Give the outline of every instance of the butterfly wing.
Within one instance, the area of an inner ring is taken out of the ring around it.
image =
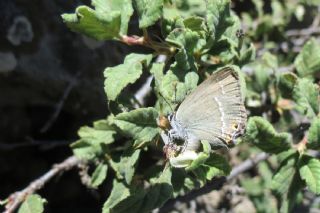
[[[247,118],[245,109],[242,98],[239,77],[237,72],[231,68],[227,67],[214,73],[206,80],[202,83],[189,95],[186,98],[179,107],[176,113],[176,119],[180,124],[191,136],[201,140],[208,140],[212,145],[230,143],[236,136],[240,134],[244,127]]]

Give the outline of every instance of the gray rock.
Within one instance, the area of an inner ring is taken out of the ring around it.
[[[21,44],[23,42],[31,42],[33,38],[34,35],[32,30],[32,26],[30,22],[26,17],[22,16],[16,16],[14,20],[8,31],[7,38],[13,45],[17,46]]]

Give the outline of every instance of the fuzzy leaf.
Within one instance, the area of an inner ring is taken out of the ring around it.
[[[92,159],[102,154],[105,146],[113,142],[114,142],[114,136],[116,132],[113,130],[99,130],[89,127],[81,127],[79,131],[78,130],[78,135],[82,138],[71,145],[71,149],[72,148],[75,155],[79,158],[85,159],[88,160]]]
[[[156,21],[162,17],[163,7],[163,0],[134,0],[135,2],[136,8],[138,12],[139,16],[139,27],[142,28],[146,28],[156,23]]]
[[[214,40],[216,40],[220,38],[220,37],[225,31],[228,27],[232,25],[234,21],[231,16],[230,13],[230,1],[226,0],[211,0],[207,1],[207,16],[206,14],[207,24],[209,29],[214,37],[213,41]]]
[[[150,68],[150,73],[154,76],[155,88],[158,93],[159,91],[159,87],[164,74],[163,75],[163,71],[165,64],[163,63],[153,63],[151,69]]]
[[[305,180],[307,185],[310,190],[311,191],[317,194],[320,194],[320,161],[317,159],[310,156],[304,155],[303,155],[300,160],[299,163],[299,169],[300,175],[303,180]]]
[[[109,101],[115,101],[121,92],[128,84],[132,84],[140,77],[142,73],[143,65],[144,64],[148,65],[152,59],[152,55],[136,54],[129,54],[126,58],[123,64],[118,65],[114,67],[110,67],[106,68],[104,72],[105,80],[105,91],[107,95]]]
[[[191,16],[193,17],[189,17],[183,20],[184,27],[190,29],[192,31],[196,32],[201,33],[206,30],[205,21],[205,19],[201,17],[195,16]]]
[[[91,180],[91,186],[95,188],[99,186],[105,179],[107,175],[108,166],[106,164],[102,164],[102,163],[98,165],[92,175]]]
[[[130,190],[124,183],[120,182],[119,183],[116,179],[113,181],[113,185],[112,190],[109,196],[107,201],[104,204],[102,212],[104,213],[108,213],[112,211],[109,210],[111,209],[117,205],[117,204],[123,200],[124,200],[130,196]]]
[[[273,72],[273,71],[277,66],[277,58],[273,55],[268,52],[266,52],[262,57],[262,59],[256,61],[249,66],[254,70],[253,81],[252,83],[255,90],[259,92],[261,92],[266,91],[270,82],[270,77]]]
[[[295,86],[298,79],[296,75],[292,73],[288,72],[289,73],[283,73],[279,75],[278,80],[278,87],[282,97],[287,98],[292,98],[292,96],[293,90]]]
[[[115,133],[115,131],[111,130],[106,130],[108,131],[102,130],[97,130],[93,128],[86,126],[85,127],[81,127],[78,132],[78,135],[83,139],[87,141],[90,141],[90,143],[95,144],[100,144],[104,143],[105,144],[109,144],[113,142],[114,140],[113,136]]]
[[[249,47],[247,48],[243,48],[240,50],[238,62],[239,66],[241,66],[247,64],[252,61],[256,58],[256,50],[255,46],[251,43]]]
[[[184,82],[181,82],[177,75],[173,72],[169,70],[162,79],[160,86],[160,92],[164,97],[164,98],[170,102],[172,106],[183,101],[186,95],[190,93],[192,90],[196,88],[199,77],[198,76],[195,72],[188,72],[184,77]]]
[[[164,203],[172,197],[173,192],[173,188],[171,182],[171,178],[172,174],[170,168],[168,167],[164,169],[165,170],[161,173],[160,177],[153,181],[152,180],[152,185],[149,189],[146,194],[143,203],[146,205],[143,205],[141,210],[139,211],[142,212],[151,212],[153,209],[161,207]]]
[[[19,208],[18,213],[40,213],[44,212],[44,208],[43,206],[45,202],[46,204],[46,200],[40,197],[40,196],[36,194],[33,194],[29,195]]]
[[[297,152],[294,152],[294,153],[286,158],[281,164],[278,170],[275,174],[272,180],[271,188],[275,191],[280,195],[284,195],[288,192],[294,176],[296,172],[296,168],[295,167],[297,162],[297,158],[298,156]]]
[[[62,16],[63,20],[72,31],[79,32],[90,37],[94,38],[98,40],[116,39],[120,36],[121,20],[121,13],[118,11],[110,11],[106,13],[99,12],[90,8],[86,6],[79,6],[74,14],[63,14]]]
[[[174,44],[178,46],[179,47],[179,51],[175,54],[176,63],[173,65],[177,73],[192,71],[196,71],[195,59],[194,58],[194,53],[201,43],[201,41],[199,33],[186,28],[180,28],[182,29],[178,29],[174,30],[167,36],[166,41]]]
[[[158,134],[158,130],[156,120],[158,116],[158,112],[154,108],[151,107],[147,108],[141,108],[128,112],[124,112],[117,115],[114,119],[114,123],[127,135],[131,137],[135,140],[134,146],[142,146],[146,143],[148,143],[152,141],[154,137]]]
[[[307,147],[311,149],[319,149],[320,147],[320,120],[319,118],[315,118],[312,122],[308,132],[308,140]]]
[[[213,153],[212,152],[209,158],[208,158],[204,164],[199,168],[195,170],[195,173],[200,179],[202,176],[205,177],[207,181],[208,179],[209,181],[213,178],[217,176],[226,176],[230,173],[231,169],[230,165],[229,164],[223,156]]]
[[[296,58],[294,62],[296,68],[299,76],[302,77],[313,77],[318,73],[320,72],[320,57],[319,59],[320,52],[320,43],[314,38],[312,38],[304,45],[302,50]]]
[[[136,165],[139,159],[140,153],[141,150],[137,149],[139,150],[128,150],[123,154],[122,155],[119,160],[117,160],[113,159],[110,163],[116,174],[119,179],[125,179],[126,184],[130,184],[134,175]]]
[[[317,85],[312,83],[309,79],[303,78],[302,79],[298,79],[298,81],[294,88],[293,93],[293,99],[296,103],[297,104],[296,109],[302,113],[303,114],[309,117],[313,117],[317,115],[319,112],[319,89]]]
[[[289,149],[290,147],[290,135],[287,133],[277,133],[269,122],[263,118],[254,116],[250,118],[247,124],[246,134],[246,138],[247,140],[255,145],[262,150],[269,153],[273,153],[275,154]]]
[[[286,159],[283,160],[278,170],[275,174],[273,178],[271,183],[271,187],[276,193],[280,201],[280,213],[290,213],[293,207],[296,202],[297,197],[299,193],[303,187],[303,182],[300,177],[296,167],[299,155],[297,151],[291,153],[293,154],[288,155]],[[290,154],[290,151],[286,152]]]
[[[92,3],[95,7],[95,10],[100,13],[104,13],[107,14],[111,12],[109,11],[119,11],[121,15],[121,21],[120,34],[123,35],[127,35],[128,25],[131,17],[133,13],[132,0],[119,0],[115,1],[109,0],[93,0]]]
[[[128,212],[135,213],[144,213],[151,212],[153,209],[161,207],[167,200],[171,198],[173,191],[171,183],[171,170],[167,167],[158,178],[151,182],[150,188],[145,189],[138,187],[134,187],[128,188],[123,184],[118,182],[114,182],[114,187],[108,199],[104,205],[103,209],[103,213],[115,212],[120,213],[124,213]]]
[[[297,171],[295,174],[292,180],[290,185],[289,190],[286,194],[287,195],[281,196],[279,197],[281,201],[280,211],[278,212],[283,213],[291,213],[294,206],[297,202],[297,199],[302,190],[305,185],[303,181],[300,177]]]
[[[206,162],[210,155],[211,147],[208,141],[202,141],[201,144],[202,142],[203,151],[199,153],[197,159],[194,160],[190,165],[191,166],[186,167],[186,170],[189,171],[193,170],[197,168]]]

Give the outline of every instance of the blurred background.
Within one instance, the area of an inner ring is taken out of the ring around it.
[[[0,199],[4,199],[10,194],[25,187],[29,183],[50,169],[52,165],[61,161],[72,154],[69,144],[77,139],[77,131],[80,126],[91,123],[95,120],[103,118],[108,114],[107,104],[103,87],[103,71],[105,67],[119,64],[128,52],[140,52],[144,50],[126,46],[116,42],[98,42],[70,31],[62,21],[60,14],[68,12],[72,13],[79,4],[90,4],[90,1],[40,0],[31,1],[23,0],[0,0]],[[69,210],[80,212],[99,212],[107,195],[101,198],[96,192],[92,192],[82,185],[76,170],[56,178],[39,192],[51,202],[46,207],[47,212],[70,212]]]
[[[23,188],[32,181],[50,169],[54,164],[62,161],[72,154],[69,144],[77,139],[77,131],[81,126],[90,124],[95,120],[103,118],[108,115],[107,101],[104,92],[103,79],[103,71],[106,67],[120,64],[127,53],[133,52],[142,53],[150,50],[140,47],[134,47],[111,41],[99,42],[72,32],[67,28],[60,17],[62,13],[72,13],[78,5],[90,5],[90,1],[62,0],[0,0],[0,199],[4,199],[10,194]],[[100,212],[103,204],[107,197],[108,184],[97,190],[91,190],[82,185],[77,171],[73,170],[51,180],[39,193],[49,201],[46,207],[46,212]],[[239,15],[243,12],[255,11],[255,5],[250,1],[233,1],[233,10]],[[302,28],[308,27],[313,21],[312,14],[307,14],[299,23],[295,17],[290,22],[289,27]],[[128,34],[134,34],[141,35],[134,17]],[[271,13],[270,1],[265,1],[264,13]],[[262,46],[263,35],[255,38],[257,47]],[[272,32],[275,41],[283,39],[276,32]],[[159,29],[151,29],[154,35],[159,35]]]

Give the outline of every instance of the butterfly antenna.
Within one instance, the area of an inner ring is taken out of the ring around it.
[[[159,92],[159,94],[168,105],[172,111],[173,112],[174,111],[171,105],[163,95]]]
[[[177,89],[177,85],[175,83],[174,88],[174,102],[177,103],[176,96]]]

